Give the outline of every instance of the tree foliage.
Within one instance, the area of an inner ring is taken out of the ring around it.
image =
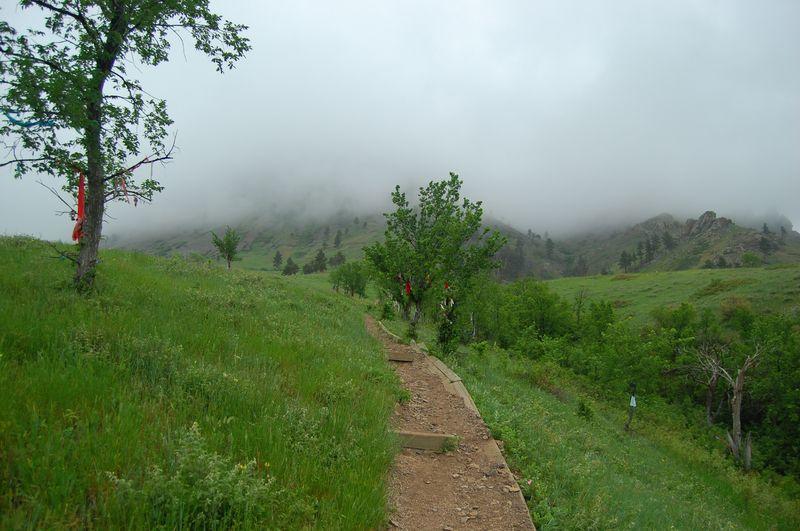
[[[233,228],[227,227],[223,237],[221,238],[215,233],[212,230],[212,242],[221,257],[225,259],[227,264],[228,269],[230,269],[232,261],[238,260],[238,246],[241,240],[241,235],[237,233]]]
[[[361,297],[366,297],[366,289],[368,281],[368,266],[362,262],[349,262],[339,267],[331,272],[330,277],[334,290],[338,291],[341,289],[350,296],[358,295]]]
[[[240,34],[247,27],[226,21],[211,11],[208,0],[21,0],[22,9],[39,8],[45,14],[39,29],[19,30],[0,20],[0,47],[3,57],[0,67],[0,81],[4,88],[0,103],[4,110],[16,113],[27,122],[37,122],[42,125],[30,127],[9,121],[0,125],[0,138],[13,157],[2,165],[12,165],[17,178],[33,172],[52,175],[62,180],[64,191],[75,194],[78,184],[78,172],[85,174],[87,185],[85,223],[79,254],[73,259],[77,262],[76,284],[90,284],[93,277],[106,202],[117,200],[149,200],[163,188],[156,179],[137,177],[133,170],[140,165],[171,159],[172,150],[166,142],[170,120],[165,101],[148,93],[131,72],[140,65],[156,66],[168,60],[172,35],[189,34],[197,50],[207,55],[220,73],[231,68],[250,48],[248,40]]]
[[[418,205],[412,206],[398,185],[391,195],[395,210],[386,214],[387,224],[384,242],[377,242],[365,249],[365,255],[378,274],[380,284],[395,300],[404,305],[411,303],[415,310],[412,320],[412,327],[419,321],[424,305],[434,297],[447,297],[457,301],[468,291],[475,276],[481,272],[498,267],[493,257],[506,241],[500,234],[487,228],[481,229],[482,213],[481,202],[474,202],[460,196],[462,183],[457,174],[451,173],[449,179],[431,182],[425,187],[419,189]],[[406,293],[406,283],[411,293]]]

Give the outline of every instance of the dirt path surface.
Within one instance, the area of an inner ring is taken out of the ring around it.
[[[397,430],[454,434],[459,437],[459,447],[445,454],[404,448],[397,456],[390,482],[390,500],[394,512],[390,520],[390,528],[414,530],[499,529],[534,529],[526,506],[519,492],[519,488],[482,419],[453,390],[447,378],[433,364],[430,357],[392,339],[370,316],[366,318],[366,327],[389,351],[412,352],[418,357],[412,362],[391,362],[402,381],[411,394],[411,399],[404,404],[398,404],[392,419],[393,428]]]

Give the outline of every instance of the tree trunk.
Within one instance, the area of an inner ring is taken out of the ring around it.
[[[230,271],[231,267],[231,261],[230,259],[226,259],[227,265],[227,267]]]
[[[85,219],[83,223],[83,234],[79,242],[80,248],[74,280],[76,287],[80,290],[86,289],[92,286],[98,261],[98,252],[101,238],[105,202],[104,161],[102,146],[103,102],[105,81],[112,71],[121,47],[126,25],[126,3],[120,2],[114,4],[112,22],[101,49],[98,54],[96,66],[85,101],[87,124],[84,129],[84,141],[87,159]]]
[[[87,158],[85,217],[82,228],[83,233],[79,243],[80,249],[77,261],[77,268],[74,280],[76,287],[80,290],[90,288],[93,283],[98,257],[99,246],[102,234],[102,226],[105,202],[104,191],[104,177],[101,142],[102,104],[102,83],[95,99],[87,103],[87,115],[89,123],[85,130],[84,138]]]
[[[719,374],[715,371],[711,376],[707,384],[706,403],[706,415],[707,425],[709,426],[713,425],[715,419],[715,415],[713,408],[714,397],[718,382]]]
[[[741,444],[742,440],[741,421],[741,409],[743,397],[744,382],[745,370],[739,369],[732,391],[733,393],[731,401],[732,425],[732,430],[729,436],[729,443],[731,446],[731,450],[734,456],[738,460],[741,456]]]

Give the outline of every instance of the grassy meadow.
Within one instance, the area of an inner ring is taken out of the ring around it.
[[[612,302],[618,315],[629,317],[640,324],[649,320],[653,310],[664,305],[676,305],[686,301],[699,308],[718,308],[727,299],[735,298],[747,300],[755,310],[763,312],[783,311],[800,305],[800,263],[752,268],[706,269],[665,272],[636,273],[585,277],[569,277],[546,281],[547,286],[567,300],[573,300],[577,294],[583,290],[589,300],[607,300]]]
[[[0,513],[0,528],[235,528],[381,528],[386,518],[385,478],[396,447],[388,432],[388,418],[399,391],[397,380],[363,325],[363,305],[322,288],[321,278],[291,278],[237,270],[227,271],[208,264],[115,251],[103,251],[95,293],[79,296],[71,287],[72,266],[41,241],[26,238],[0,238]]]

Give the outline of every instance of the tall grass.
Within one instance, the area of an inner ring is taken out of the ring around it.
[[[71,267],[40,241],[17,237],[0,240],[0,528],[126,527],[137,528],[167,527],[370,528],[382,526],[386,517],[385,477],[395,449],[386,423],[399,388],[376,343],[364,330],[361,307],[355,302],[275,276],[224,270],[205,264],[112,251],[103,252],[95,293],[81,297],[70,286]]]

